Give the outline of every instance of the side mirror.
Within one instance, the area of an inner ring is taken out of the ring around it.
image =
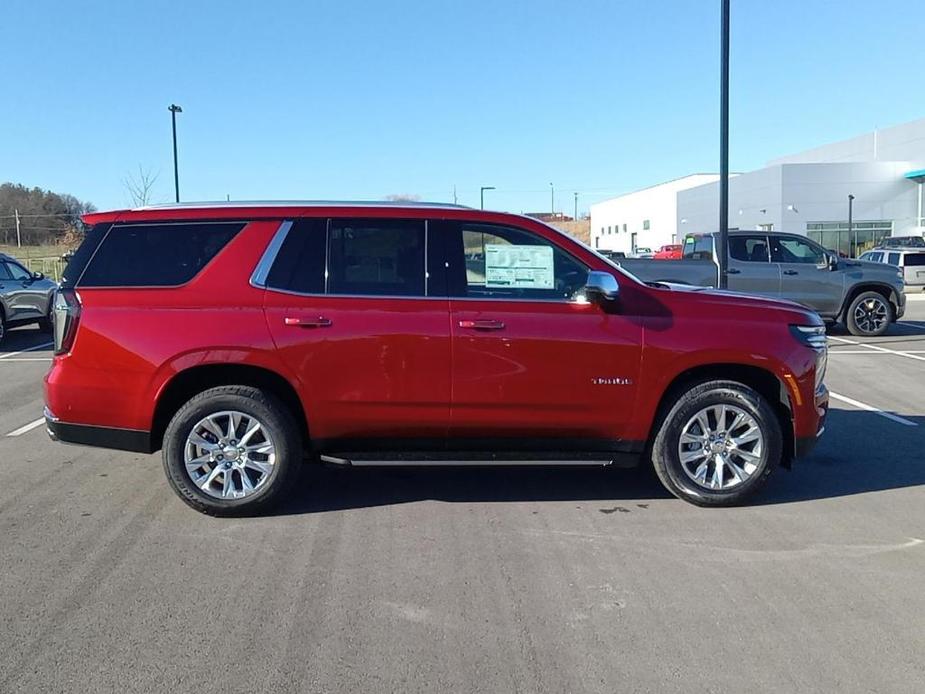
[[[43,280],[45,277],[44,273],[38,272],[33,272],[32,275],[32,280],[38,281],[39,280]]]
[[[609,273],[600,271],[590,271],[588,275],[584,289],[585,295],[590,302],[602,304],[601,303],[614,302],[618,297],[619,293],[619,285],[613,275]]]
[[[839,262],[839,258],[837,253],[829,252],[826,254],[827,260],[827,264],[830,270],[834,271],[838,270]]]

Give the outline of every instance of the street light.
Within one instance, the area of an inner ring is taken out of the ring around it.
[[[480,189],[480,209],[484,210],[484,192],[487,190],[493,190],[497,189],[493,186],[482,186]]]
[[[172,104],[167,108],[171,112],[172,126],[173,150],[175,181],[175,196],[176,202],[180,201],[179,193],[178,172],[177,142],[176,131],[176,113],[182,113],[182,108],[176,104]]]
[[[574,192],[574,220],[577,221],[578,219],[578,191]]]
[[[549,183],[550,186],[551,192],[551,213],[553,217],[555,216],[554,195],[554,186],[552,182]]]
[[[728,283],[727,269],[728,265],[728,194],[729,176],[728,172],[729,112],[729,45],[730,23],[729,19],[730,5],[730,0],[721,0],[721,60],[720,119],[720,175],[719,246],[717,250],[718,266],[718,287],[727,289]]]
[[[852,235],[853,225],[853,201],[856,197],[852,194],[848,194],[848,228],[849,244],[850,244]],[[855,231],[854,240],[854,257],[857,258],[857,235]]]

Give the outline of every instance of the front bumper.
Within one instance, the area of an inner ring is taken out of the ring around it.
[[[62,422],[46,407],[44,412],[47,432],[52,440],[65,443],[90,446],[141,453],[152,453],[150,432],[136,430],[94,426],[90,425],[66,423]]]
[[[829,406],[829,395],[828,390],[823,384],[814,396],[814,405],[817,421],[815,434],[811,436],[796,436],[794,442],[794,456],[798,459],[806,457],[814,448],[824,433],[827,414]]]

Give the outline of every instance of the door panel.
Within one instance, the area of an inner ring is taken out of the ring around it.
[[[445,438],[449,419],[450,385],[450,350],[447,299],[350,298],[329,296],[303,297],[270,291],[266,295],[265,310],[269,328],[282,359],[299,380],[312,439]]]
[[[10,310],[9,320],[20,320],[44,317],[47,307],[46,289],[44,283],[33,280],[31,273],[24,268],[15,263],[7,262],[0,262],[0,288],[6,299],[6,303]]]
[[[736,234],[729,237],[728,289],[736,291],[775,298],[779,297],[781,284],[779,267],[770,261],[770,257],[767,236],[763,234],[745,235]]]
[[[596,305],[579,303],[452,299],[450,324],[453,337],[453,398],[450,436],[499,438],[524,437],[513,445],[547,444],[550,439],[575,439],[568,445],[605,446],[620,438],[630,420],[636,395],[641,353],[641,327],[625,317],[605,313]],[[479,328],[479,321],[491,324],[491,329]]]
[[[771,257],[781,270],[781,297],[798,302],[824,315],[834,316],[840,308],[845,280],[844,271],[832,271],[828,265],[824,249],[806,239],[784,236],[771,236]]]

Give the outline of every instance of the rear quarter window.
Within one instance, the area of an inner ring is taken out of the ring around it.
[[[244,222],[199,222],[195,223],[122,224],[113,225],[90,260],[78,283],[82,287],[160,287],[179,286],[193,279],[244,226]]]
[[[925,253],[910,253],[905,255],[904,264],[906,266],[925,266]]]

